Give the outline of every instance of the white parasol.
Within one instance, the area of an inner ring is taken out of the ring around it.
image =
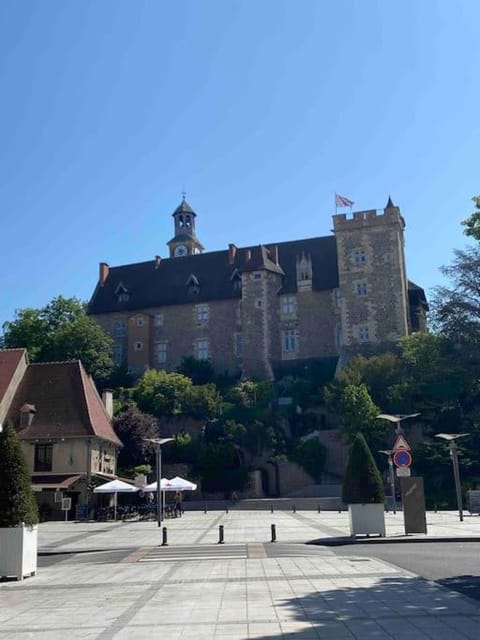
[[[94,488],[93,493],[114,493],[114,520],[116,520],[117,508],[117,493],[133,493],[138,491],[138,488],[123,481],[116,479]]]

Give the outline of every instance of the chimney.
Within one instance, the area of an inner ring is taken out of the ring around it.
[[[154,265],[155,269],[158,269],[160,265],[162,259],[161,258],[159,255],[156,255]]]
[[[271,245],[273,246],[269,246],[269,250],[271,259],[276,265],[279,265],[278,252],[278,245]]]
[[[104,405],[107,414],[110,419],[112,419],[113,415],[113,395],[112,390],[108,389],[105,389],[102,393],[102,401]]]
[[[245,262],[247,262],[248,263],[251,259],[251,251],[250,249],[246,249],[245,252]]]
[[[109,273],[109,266],[106,262],[101,262],[99,265],[99,282],[100,286],[104,285]]]
[[[237,249],[236,245],[231,243],[228,246],[228,258],[229,264],[233,264],[235,260]]]

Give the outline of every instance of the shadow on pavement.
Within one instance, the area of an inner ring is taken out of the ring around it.
[[[296,640],[310,640],[314,637],[343,640],[357,638],[391,638],[392,629],[399,629],[403,637],[428,639],[433,624],[436,629],[441,628],[453,634],[463,630],[459,626],[470,633],[480,629],[480,619],[476,603],[463,598],[457,593],[440,588],[436,583],[413,577],[380,578],[364,587],[340,586],[336,589],[319,590],[314,593],[277,602],[275,606],[275,618],[280,619],[278,632],[261,635],[261,626],[272,626],[273,611],[269,623],[259,620],[249,620],[250,637],[260,640],[276,640],[290,636]],[[353,579],[345,577],[339,583]],[[358,581],[366,579],[359,577]]]
[[[480,576],[470,575],[463,575],[461,576],[455,576],[448,578],[436,580],[437,583],[448,588],[454,590],[477,600],[480,600]]]

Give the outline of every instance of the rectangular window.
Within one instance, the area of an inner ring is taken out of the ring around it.
[[[123,360],[123,347],[121,343],[114,343],[112,349],[112,357],[114,364],[118,365],[122,364]]]
[[[236,357],[241,357],[243,353],[243,335],[240,333],[236,333],[234,336],[234,352]]]
[[[164,318],[163,319],[163,314],[155,314],[154,319],[154,326],[157,327],[162,327]]]
[[[140,352],[138,351],[143,351],[143,342],[139,341],[137,341],[136,343],[135,341],[134,347],[135,351]]]
[[[263,307],[263,303],[262,299],[257,299],[255,302],[255,307],[261,309]]]
[[[206,339],[199,339],[196,343],[196,358],[199,360],[205,360],[209,358],[209,348],[208,340]]]
[[[127,293],[120,293],[118,296],[118,301],[121,302],[125,302],[129,301],[129,294]]]
[[[127,333],[127,324],[125,320],[119,320],[114,322],[114,337],[120,338],[122,337],[126,337]]]
[[[281,305],[282,314],[285,315],[290,315],[295,313],[296,307],[296,300],[294,296],[286,296],[282,298]]]
[[[361,249],[358,249],[354,251],[354,260],[355,264],[359,265],[360,264],[364,264],[366,261],[366,255],[365,250]]]
[[[283,348],[285,352],[296,352],[296,330],[291,329],[283,331]]]
[[[209,309],[208,305],[204,304],[200,305],[196,305],[196,315],[197,321],[201,322],[205,322],[208,320],[209,316]]]
[[[337,343],[337,347],[340,348],[343,346],[343,331],[341,326],[337,326],[336,337]]]
[[[167,361],[167,341],[163,341],[155,344],[154,348],[155,358],[157,364],[165,364]]]
[[[138,317],[137,320],[137,325],[138,327],[142,327],[144,325],[144,321],[143,317]]]
[[[41,471],[48,472],[52,471],[52,462],[53,444],[35,444],[34,461],[34,471],[37,472]]]
[[[338,289],[334,289],[334,300],[335,306],[336,308],[340,308],[341,304],[341,297],[340,290],[337,288]]]
[[[256,271],[253,275],[253,279],[256,280],[261,280],[262,278],[262,274],[257,272]]]
[[[357,283],[355,290],[357,295],[361,296],[365,296],[368,295],[368,287],[367,283],[363,282],[364,283]]]
[[[359,328],[359,338],[360,342],[368,342],[369,340],[369,330],[368,326],[363,326]]]

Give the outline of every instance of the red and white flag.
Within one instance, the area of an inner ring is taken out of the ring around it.
[[[335,194],[335,203],[336,207],[352,207],[354,203],[354,202],[347,198],[337,194]]]

